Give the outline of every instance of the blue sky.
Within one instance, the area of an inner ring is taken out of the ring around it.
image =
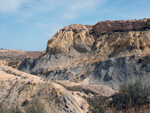
[[[46,50],[47,41],[60,29],[68,25],[73,24],[86,24],[95,25],[98,21],[107,20],[120,20],[137,19],[150,18],[150,0],[0,0],[0,48],[13,49],[18,49],[31,51]]]

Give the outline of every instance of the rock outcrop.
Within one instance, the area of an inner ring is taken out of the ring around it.
[[[23,70],[27,72],[31,72],[31,70],[36,71],[37,71],[44,68],[44,69],[51,68],[55,68],[60,66],[64,66],[70,64],[79,60],[89,53],[91,51],[93,44],[95,40],[92,34],[90,34],[91,26],[77,25],[73,25],[66,27],[57,32],[48,42],[46,52],[47,53],[43,55],[38,59],[33,61],[33,63],[31,62],[29,63],[33,65],[24,64],[26,63],[26,61],[25,59],[21,65],[20,64],[19,70]],[[31,59],[30,57],[29,59]]]
[[[123,83],[127,83],[134,82],[137,80],[142,80],[141,77],[145,83],[149,84],[149,74],[150,76],[149,68],[149,64],[146,64],[147,57],[149,57],[150,53],[150,19],[144,19],[142,20],[138,20],[116,21],[105,21],[99,22],[95,25],[92,26],[88,25],[79,25],[77,24],[68,26],[62,29],[55,34],[48,42],[47,47],[46,54],[42,55],[39,59],[33,60],[28,61],[30,62],[24,62],[20,65],[19,70],[22,70],[26,72],[38,75],[39,74],[45,76],[49,79],[54,80],[52,79],[58,80],[57,79],[61,80],[63,79],[72,81],[77,82],[81,82],[85,83],[86,80],[88,84],[106,84],[113,88],[118,89],[119,85]],[[132,61],[129,59],[133,57]]]
[[[84,53],[92,51],[91,50],[91,48],[94,42],[94,38],[90,34],[90,30],[92,30],[92,26],[88,25],[84,26],[86,25],[75,24],[73,25],[71,25],[64,28],[57,32],[56,35],[53,36],[48,42],[46,52],[49,52],[57,54],[58,53],[64,53],[70,56],[74,56],[73,52],[72,53],[73,49],[75,49],[74,51],[76,51],[80,53]]]

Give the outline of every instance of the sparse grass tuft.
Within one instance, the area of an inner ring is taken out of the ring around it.
[[[10,109],[6,109],[1,106],[0,107],[0,113],[23,113],[18,106],[12,107]]]

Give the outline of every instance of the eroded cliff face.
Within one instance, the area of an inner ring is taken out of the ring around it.
[[[57,32],[57,33],[53,38],[48,41],[47,48],[47,53],[62,54],[64,54],[71,57],[76,58],[75,62],[76,61],[80,58],[84,56],[88,54],[92,54],[91,57],[98,54],[99,55],[105,59],[110,58],[108,57],[124,56],[133,54],[138,53],[143,53],[143,51],[147,53],[149,52],[150,42],[149,43],[150,37],[150,33],[148,29],[150,28],[150,19],[142,19],[144,20],[140,20],[114,21],[105,21],[99,22],[95,25],[91,26],[90,25],[86,26],[77,24],[68,26],[64,28]],[[68,62],[71,63],[73,62]]]
[[[73,56],[73,54],[69,52],[72,52],[72,49],[75,49],[77,54],[77,52],[82,53],[90,52],[91,50],[91,48],[94,42],[94,38],[91,34],[90,36],[90,32],[92,28],[92,26],[88,25],[87,26],[78,24],[73,24],[75,25],[71,25],[64,28],[57,32],[56,35],[55,35],[48,41],[47,48],[47,52],[51,52],[56,54],[59,53],[63,53],[68,55]]]
[[[98,60],[103,61],[113,57],[122,57],[136,55],[144,55],[149,54],[150,50],[150,30],[143,30],[141,31],[135,31],[121,32],[117,32],[106,34],[101,35],[96,38],[95,44],[92,51],[92,52],[96,53],[90,59],[91,62],[100,61]]]
[[[94,36],[90,33],[92,33],[91,28],[92,30],[92,26],[88,25],[87,26],[83,25],[75,24],[76,25],[71,25],[64,28],[59,31],[49,40],[47,45],[46,54],[42,55],[38,60],[34,60],[30,58],[23,61],[22,65],[18,68],[21,70],[28,72],[35,71],[33,72],[37,71],[38,74],[41,69],[57,68],[55,67],[65,66],[70,64],[79,60],[84,56],[88,55],[92,48],[93,44],[95,41]],[[28,62],[29,61],[31,62]]]
[[[30,73],[43,75],[50,79],[62,79],[79,82],[84,82],[90,80],[88,83],[91,84],[106,84],[114,88],[118,88],[119,84],[133,82],[141,78],[136,76],[135,77],[136,73],[144,78],[145,83],[148,83],[150,72],[145,70],[150,69],[148,64],[147,69],[143,68],[142,72],[139,71],[143,65],[147,65],[146,63],[137,65],[138,60],[145,61],[146,56],[148,57],[150,53],[150,19],[144,19],[142,20],[138,20],[116,21],[105,21],[99,22],[95,25],[92,26],[88,25],[86,26],[77,24],[68,26],[58,31],[54,37],[48,41],[47,49],[46,54],[42,56],[39,59],[32,61],[29,66],[25,61],[21,64],[19,69]],[[131,60],[120,61],[119,59],[129,59],[133,57],[136,57]],[[107,63],[108,61],[112,61],[111,64],[111,68]],[[104,66],[105,62],[107,64]]]

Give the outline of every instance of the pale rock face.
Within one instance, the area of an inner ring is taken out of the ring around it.
[[[150,32],[149,30],[147,31],[132,31],[121,33],[117,33],[119,32],[114,33],[107,35],[109,34],[105,34],[103,35],[98,37],[95,43],[95,48],[100,56],[107,56],[111,57],[130,56],[135,54],[139,54],[143,53],[144,54],[148,54],[150,50]]]
[[[47,50],[46,50],[47,52],[58,53],[62,53],[69,54],[70,50],[71,47],[75,49],[78,53],[79,52],[83,53],[90,52],[92,46],[94,42],[94,37],[91,35],[89,33],[90,28],[87,26],[75,24],[76,25],[71,25],[64,28],[56,33],[57,34],[53,36],[52,39],[49,40],[47,46]]]

